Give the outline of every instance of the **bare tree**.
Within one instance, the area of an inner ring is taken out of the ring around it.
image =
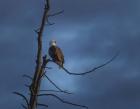
[[[47,67],[47,64],[50,62],[52,62],[56,64],[55,62],[47,57],[47,55],[44,55],[43,57],[42,50],[42,35],[46,24],[51,25],[55,24],[54,23],[50,23],[48,19],[50,17],[63,13],[63,11],[58,12],[53,14],[49,14],[50,6],[50,2],[49,0],[45,0],[45,4],[43,16],[42,18],[40,27],[36,30],[34,31],[36,32],[38,36],[37,41],[38,41],[37,52],[36,65],[34,75],[34,77],[32,77],[28,75],[23,75],[23,77],[29,78],[32,82],[31,81],[31,85],[27,85],[25,86],[29,87],[29,99],[22,94],[18,92],[14,92],[14,94],[21,96],[25,101],[26,104],[21,104],[23,108],[28,109],[37,109],[38,106],[48,107],[48,105],[46,104],[39,103],[38,98],[38,97],[47,96],[51,96],[57,99],[63,103],[69,104],[70,105],[77,106],[83,108],[89,108],[86,106],[81,105],[66,101],[54,94],[52,94],[48,93],[49,92],[58,92],[68,94],[72,94],[71,92],[65,91],[60,88],[47,76],[46,72],[47,72],[46,70],[52,68]],[[91,70],[81,73],[73,73],[69,71],[69,70],[64,67],[61,68],[67,73],[71,75],[83,75],[94,72],[96,70],[103,67],[111,62],[117,57],[118,53],[114,56],[108,61],[103,64],[93,68]],[[57,90],[40,90],[40,88],[41,82],[43,77],[46,77],[48,80],[50,82],[55,86]],[[47,93],[43,93],[43,92],[48,92]]]

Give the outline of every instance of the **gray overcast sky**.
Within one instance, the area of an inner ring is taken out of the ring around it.
[[[121,51],[119,56],[112,63],[93,73],[85,76],[69,76],[55,65],[50,64],[54,69],[48,71],[48,76],[60,87],[74,93],[73,95],[68,95],[58,94],[63,98],[69,101],[87,106],[91,109],[140,109],[140,49],[139,51],[140,44],[140,0],[51,0],[51,13],[56,12],[61,10],[65,10],[63,14],[49,19],[51,22],[55,22],[56,24],[50,27],[46,27],[43,36],[43,47],[44,45],[43,54],[47,53],[49,42],[49,40],[53,39],[57,40],[58,46],[62,48],[65,56],[65,67],[74,72],[82,72],[103,63],[109,59],[119,50]],[[0,109],[21,109],[20,104],[24,101],[11,93],[14,91],[19,91],[27,95],[27,90],[24,84],[31,83],[21,76],[25,74],[33,75],[35,65],[36,41],[36,35],[33,30],[39,26],[43,12],[44,0],[0,0],[0,52],[1,50],[0,59],[0,97],[1,95],[0,104]],[[49,104],[49,109],[81,109],[79,108],[63,104],[50,97],[41,99],[43,102]],[[52,89],[54,87],[44,79],[42,83],[42,89]]]

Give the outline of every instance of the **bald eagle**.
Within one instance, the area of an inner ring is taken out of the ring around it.
[[[49,55],[52,59],[53,61],[59,65],[59,68],[63,67],[64,61],[64,56],[62,50],[56,45],[56,41],[55,40],[51,40],[50,43],[49,52],[48,50]]]

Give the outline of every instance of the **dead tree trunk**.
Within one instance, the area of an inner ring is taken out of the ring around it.
[[[37,97],[39,93],[41,81],[41,78],[43,74],[45,68],[45,64],[47,64],[46,62],[42,60],[42,36],[44,28],[46,24],[46,19],[47,19],[50,6],[49,5],[49,0],[46,0],[46,2],[43,15],[42,21],[39,29],[37,30],[36,31],[37,35],[38,33],[38,37],[37,41],[38,39],[38,44],[37,55],[36,66],[35,73],[33,78],[32,83],[30,87],[30,95],[31,93],[30,98],[28,109],[36,109],[37,105],[37,98],[39,97]]]

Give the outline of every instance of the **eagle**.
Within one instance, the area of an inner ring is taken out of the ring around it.
[[[64,60],[64,56],[62,51],[57,45],[55,40],[51,40],[50,42],[50,46],[48,51],[49,55],[55,63],[59,65],[59,68],[63,68]]]

